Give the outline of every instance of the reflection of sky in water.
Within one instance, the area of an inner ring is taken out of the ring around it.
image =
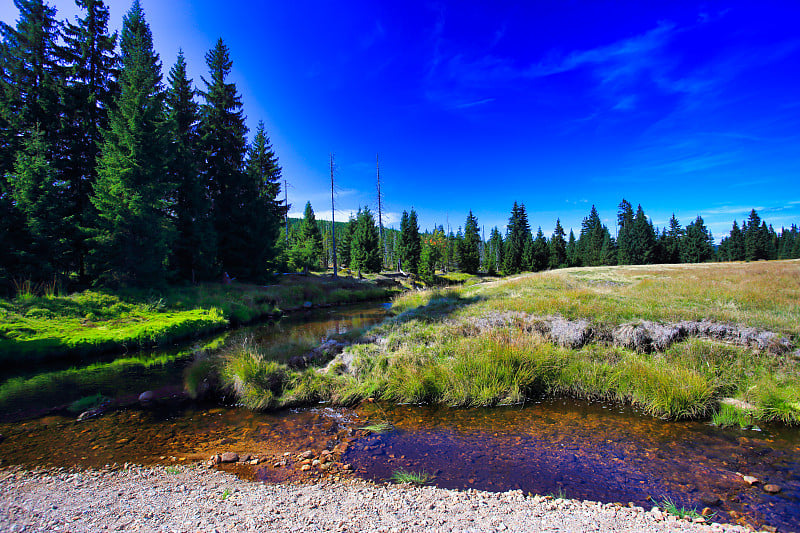
[[[631,501],[648,509],[654,504],[648,497],[661,502],[666,496],[679,505],[701,510],[710,496],[721,498],[721,507],[713,507],[720,519],[733,520],[736,513],[746,513],[748,519],[793,529],[800,514],[800,431],[782,430],[764,432],[721,430],[699,422],[665,422],[613,405],[559,400],[542,402],[525,408],[454,409],[405,406],[380,408],[371,414],[371,420],[388,419],[398,430],[364,437],[351,447],[347,457],[359,470],[360,475],[377,480],[389,479],[396,469],[424,470],[437,475],[435,483],[443,487],[494,490],[520,489],[538,494],[565,494],[570,497],[624,503]],[[763,483],[776,483],[784,489],[777,495],[768,495],[759,487],[748,487],[736,472],[756,475]]]

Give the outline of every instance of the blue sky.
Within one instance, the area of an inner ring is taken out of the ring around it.
[[[549,236],[557,218],[577,231],[593,203],[613,231],[617,205],[623,197],[642,206],[657,226],[664,226],[673,211],[685,226],[700,213],[718,240],[729,231],[732,219],[743,220],[752,207],[777,227],[800,221],[800,2],[626,2],[614,1],[458,2],[281,2],[142,0],[166,74],[182,46],[196,85],[205,71],[204,55],[220,35],[229,46],[234,64],[232,77],[242,94],[250,128],[263,119],[290,183],[289,198],[298,214],[309,199],[320,218],[330,218],[328,153],[336,154],[337,220],[363,205],[375,206],[375,155],[379,152],[386,210],[396,225],[402,210],[416,208],[423,228],[446,223],[457,229],[471,208],[486,229],[506,225],[513,201],[525,203],[533,229],[540,225]],[[130,2],[111,0],[112,27],[118,28]],[[52,1],[62,18],[77,13],[72,1]],[[10,0],[3,0],[0,17],[10,23],[18,16]]]

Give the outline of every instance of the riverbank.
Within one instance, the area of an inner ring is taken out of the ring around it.
[[[258,408],[324,401],[345,405],[371,397],[398,403],[439,403],[455,406],[486,406],[515,404],[546,396],[568,395],[580,398],[611,400],[631,404],[656,417],[712,419],[718,424],[748,426],[765,421],[792,425],[800,423],[800,260],[775,262],[582,268],[524,275],[495,282],[440,290],[414,291],[396,298],[392,310],[400,314],[371,329],[365,337],[347,347],[324,368],[298,368],[283,363],[257,347],[244,344],[230,348],[223,358],[222,382],[248,406]]]
[[[366,483],[358,480],[309,484],[270,484],[246,482],[228,474],[197,465],[161,468],[134,467],[113,471],[26,471],[15,468],[0,468],[0,529],[11,532],[33,530],[92,532],[104,530],[119,531],[448,531],[564,531],[741,532],[749,530],[740,526],[693,523],[656,511],[583,501],[524,495],[519,491],[496,493]]]
[[[53,359],[90,355],[117,350],[141,349],[199,337],[230,327],[234,327],[271,316],[277,316],[300,309],[387,298],[396,292],[391,286],[381,286],[375,281],[341,277],[286,275],[276,278],[276,283],[264,286],[234,283],[229,285],[210,283],[191,286],[133,290],[89,290],[71,295],[43,294],[32,291],[19,293],[13,300],[0,300],[0,362],[24,360],[26,364]]]

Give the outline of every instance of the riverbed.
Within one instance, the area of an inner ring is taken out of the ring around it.
[[[122,468],[126,464],[179,466],[204,461],[225,451],[254,459],[216,466],[246,479],[278,482],[289,480],[312,481],[359,478],[383,483],[400,469],[432,474],[432,483],[443,488],[504,492],[510,490],[650,508],[669,501],[680,507],[707,511],[717,521],[777,526],[781,531],[800,531],[800,433],[795,429],[763,427],[758,430],[720,429],[701,422],[662,421],[615,404],[549,398],[523,405],[486,409],[461,409],[366,402],[353,408],[335,408],[323,405],[260,414],[230,405],[190,400],[182,391],[183,370],[192,360],[185,347],[175,347],[173,357],[163,352],[144,355],[162,363],[133,365],[124,372],[109,372],[97,389],[65,390],[63,398],[50,398],[47,414],[0,424],[0,459],[6,464],[36,467]],[[313,311],[302,317],[256,326],[236,333],[266,344],[302,335],[319,338],[376,323],[387,313],[384,304]],[[78,422],[75,414],[54,407],[97,392],[111,396],[121,405],[99,417]],[[338,452],[337,463],[350,467],[325,470],[316,465],[303,471],[298,455],[310,449],[316,458],[324,449]],[[135,400],[144,389],[157,391],[154,400],[142,403]],[[379,433],[362,429],[377,424],[385,426]],[[781,489],[773,494],[763,490],[768,483]],[[758,481],[750,486],[743,476],[754,476]],[[26,406],[17,404],[14,412],[19,416]]]

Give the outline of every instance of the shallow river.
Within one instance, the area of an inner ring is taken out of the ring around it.
[[[379,481],[387,480],[398,468],[435,474],[434,484],[446,487],[504,491],[509,489],[649,507],[666,499],[686,508],[711,508],[716,520],[778,526],[781,531],[800,531],[800,431],[775,428],[752,430],[722,430],[700,422],[665,422],[616,405],[565,400],[548,400],[522,406],[487,409],[454,409],[420,406],[393,406],[366,402],[352,409],[321,406],[258,414],[243,409],[194,402],[181,395],[183,369],[190,360],[184,348],[171,351],[140,355],[161,363],[132,365],[121,372],[107,372],[104,379],[87,382],[82,390],[45,391],[50,407],[98,392],[124,400],[134,399],[144,389],[155,389],[163,399],[144,406],[135,403],[81,423],[63,409],[25,420],[0,424],[0,457],[4,464],[98,467],[112,463],[179,464],[228,450],[277,457],[309,449],[319,451],[345,442],[348,447],[341,460],[353,465],[355,475]],[[377,322],[385,315],[386,306],[374,305],[333,309],[246,329],[244,333],[264,343],[308,335],[320,338]],[[226,467],[248,478],[276,480],[304,478],[297,468],[273,468],[271,461],[265,465]],[[0,405],[6,418],[27,412],[23,400]],[[393,429],[381,434],[360,431],[361,426],[387,421]],[[779,485],[781,492],[769,495],[762,488],[767,483]],[[740,474],[756,476],[761,482],[749,487]],[[42,411],[42,400],[27,411]]]

